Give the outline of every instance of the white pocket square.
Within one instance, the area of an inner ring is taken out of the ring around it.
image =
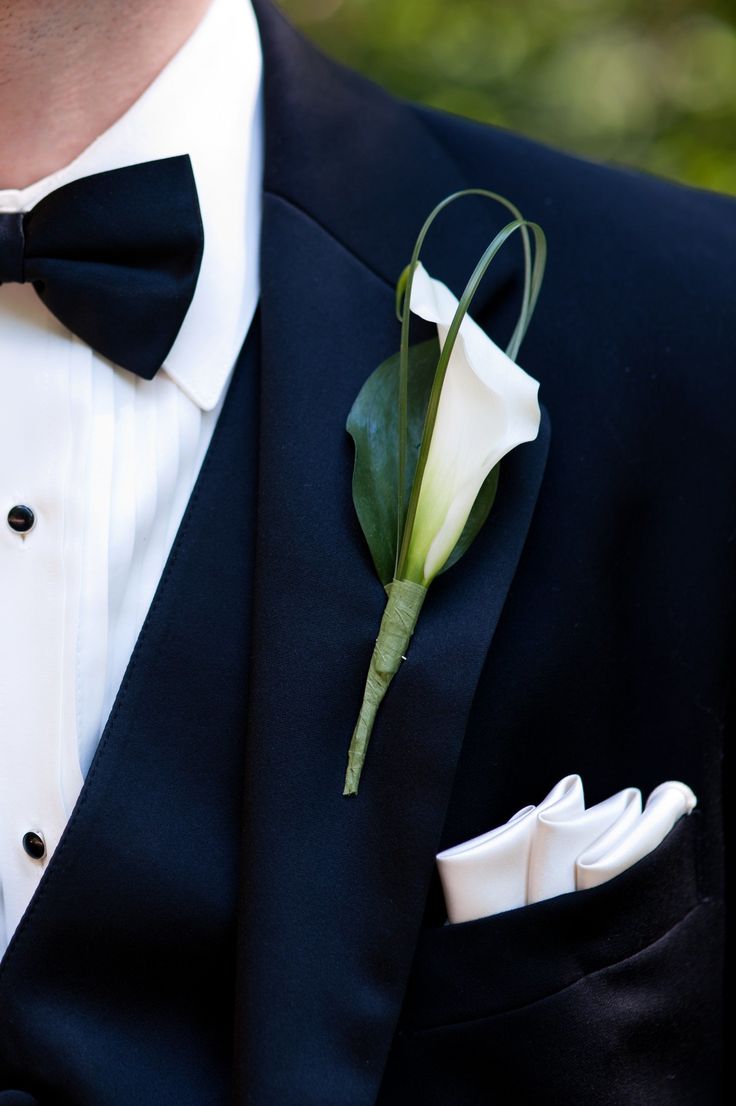
[[[455,923],[477,919],[562,894],[593,887],[623,872],[659,845],[682,815],[691,813],[697,799],[688,786],[678,781],[667,781],[653,790],[642,810],[641,791],[630,787],[591,807],[585,808],[582,780],[577,774],[563,778],[538,806],[525,806],[504,824],[436,855],[449,921]]]

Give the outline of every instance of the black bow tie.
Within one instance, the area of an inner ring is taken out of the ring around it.
[[[204,235],[191,162],[187,154],[92,175],[60,187],[26,213],[0,213],[0,282],[32,282],[43,303],[62,323],[97,352],[146,379],[151,379],[164,361],[181,326],[193,296],[202,257]]]

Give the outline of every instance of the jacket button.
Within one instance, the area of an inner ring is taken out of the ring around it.
[[[18,504],[10,508],[7,517],[7,521],[10,528],[18,533],[28,533],[33,527],[35,523],[35,516],[33,511],[28,505]]]
[[[22,844],[24,849],[29,856],[34,859],[42,859],[46,852],[45,842],[43,836],[37,832],[30,831],[25,833],[22,839]],[[3,1106],[1,1097],[0,1099],[0,1106]]]

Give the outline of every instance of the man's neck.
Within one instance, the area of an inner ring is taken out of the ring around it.
[[[210,0],[0,0],[0,159],[0,188],[22,188],[68,164],[130,107],[188,38],[209,6]]]

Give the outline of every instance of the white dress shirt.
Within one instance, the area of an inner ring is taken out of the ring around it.
[[[31,285],[0,285],[0,604],[0,955],[4,952],[56,846],[77,799],[170,550],[212,435],[236,359],[257,306],[262,161],[261,50],[254,13],[245,0],[214,0],[197,29],[135,104],[70,165],[23,190],[0,191],[0,211],[26,211],[54,189],[76,178],[135,163],[187,153],[192,159],[205,232],[203,261],[193,301],[165,366],[147,382],[113,365],[67,331],[42,305]],[[6,516],[16,504],[31,508],[35,522],[26,534],[11,528]],[[46,855],[36,860],[22,844],[29,831],[42,837]]]

